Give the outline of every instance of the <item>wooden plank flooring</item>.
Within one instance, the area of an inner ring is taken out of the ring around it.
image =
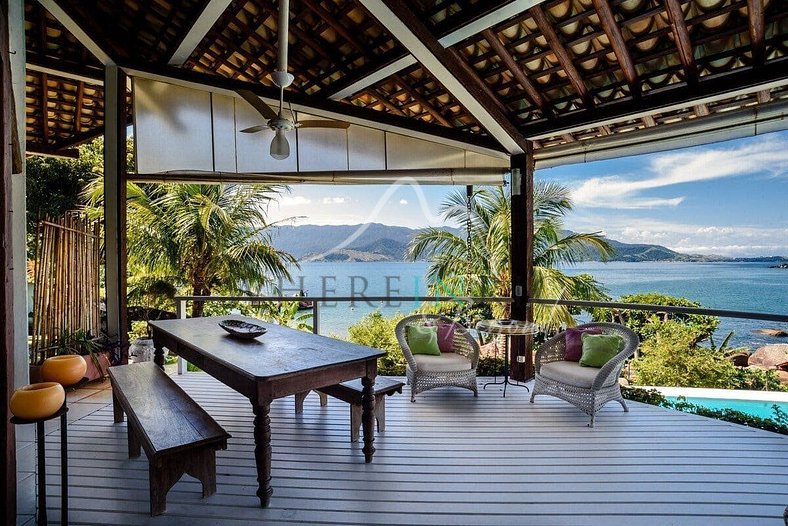
[[[169,493],[165,515],[149,518],[147,459],[128,460],[126,452],[126,424],[114,424],[107,390],[71,403],[76,419],[69,424],[70,516],[71,524],[152,524],[212,526],[255,524],[529,525],[783,525],[782,514],[788,502],[788,437],[631,402],[631,413],[624,413],[617,403],[604,407],[593,430],[585,426],[588,419],[572,406],[552,397],[539,397],[532,406],[524,389],[509,388],[505,399],[497,388],[481,391],[477,399],[467,390],[444,388],[419,395],[412,405],[407,391],[387,399],[386,433],[376,437],[374,463],[364,464],[360,443],[350,444],[348,405],[332,398],[322,409],[314,392],[307,398],[303,415],[294,415],[292,396],[271,404],[274,493],[269,509],[261,509],[256,497],[251,405],[242,397],[203,373],[191,373],[174,379],[232,435],[228,449],[217,453],[217,494],[201,500],[198,481],[185,476]],[[53,430],[47,438],[49,521],[59,521],[59,434]]]

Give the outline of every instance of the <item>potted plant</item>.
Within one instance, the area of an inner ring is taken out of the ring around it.
[[[80,329],[71,333],[64,333],[59,342],[57,347],[56,354],[75,354],[80,355],[85,359],[87,366],[87,370],[85,374],[89,381],[104,378],[110,365],[110,352],[103,343],[101,339],[92,336],[89,332]]]

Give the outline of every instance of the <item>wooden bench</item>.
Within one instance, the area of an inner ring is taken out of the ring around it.
[[[229,435],[212,417],[186,394],[162,369],[150,362],[110,367],[109,373],[113,394],[114,422],[123,422],[124,412],[128,415],[128,449],[130,458],[140,456],[140,448],[144,449],[149,460],[150,500],[150,512],[152,516],[162,514],[166,508],[166,496],[170,488],[186,473],[198,479],[202,484],[202,496],[206,497],[216,492],[216,473],[215,450],[226,448]]]
[[[317,390],[320,397],[320,406],[327,406],[327,396],[331,396],[350,404],[351,441],[355,442],[359,440],[362,417],[362,386],[360,378],[351,381],[325,387]],[[401,393],[404,383],[383,377],[377,377],[374,385],[375,407],[375,416],[378,432],[383,432],[385,428],[385,397],[397,393]],[[298,415],[303,412],[303,403],[309,391],[296,394],[295,399],[295,411]]]

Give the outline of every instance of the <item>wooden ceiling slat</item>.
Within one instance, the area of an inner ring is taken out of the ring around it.
[[[528,10],[533,19],[554,54],[558,60],[576,92],[584,102],[587,107],[592,107],[593,103],[587,89],[581,76],[573,63],[571,58],[561,42],[551,23],[548,19],[541,7],[537,5]]]
[[[765,60],[765,37],[764,8],[762,0],[747,0],[750,41],[751,43],[753,62],[757,65],[763,64]]]
[[[695,61],[694,52],[682,9],[679,0],[665,0],[666,11],[669,19],[680,59],[685,71],[687,83],[695,83],[698,79],[698,70]]]
[[[539,108],[543,113],[548,111],[546,100],[526,75],[521,67],[503,45],[497,35],[492,30],[488,29],[481,34],[491,47],[498,55],[504,65],[526,92],[531,103]]]
[[[604,31],[608,38],[617,60],[630,88],[630,93],[634,96],[639,96],[641,87],[635,67],[618,24],[607,0],[593,0],[593,4],[597,12],[599,19]]]

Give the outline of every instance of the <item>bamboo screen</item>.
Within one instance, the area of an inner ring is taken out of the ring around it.
[[[37,229],[38,243],[36,260],[33,305],[33,324],[31,364],[38,364],[57,352],[57,345],[62,336],[82,330],[94,336],[99,336],[101,326],[100,303],[100,248],[99,223],[73,214],[59,219],[46,219],[39,222]]]

